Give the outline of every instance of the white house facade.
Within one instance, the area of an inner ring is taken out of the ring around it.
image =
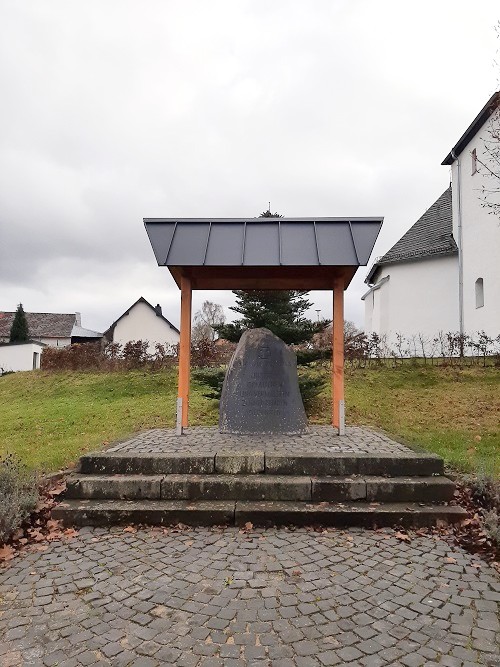
[[[442,163],[451,166],[451,185],[426,212],[384,256],[376,260],[366,279],[369,289],[362,297],[365,304],[365,333],[376,333],[384,339],[391,350],[395,348],[402,335],[406,340],[406,346],[417,345],[410,353],[421,353],[422,340],[426,341],[425,353],[436,353],[433,341],[441,333],[451,332],[473,335],[482,330],[494,340],[500,332],[500,211],[486,205],[492,202],[491,195],[483,190],[490,190],[492,185],[500,192],[500,177],[496,163],[497,174],[493,179],[488,167],[489,154],[486,147],[493,127],[500,129],[500,94],[496,92]],[[497,140],[497,151],[500,147],[500,135]]]
[[[24,343],[0,344],[0,375],[7,372],[12,372],[36,370],[40,368],[41,355],[43,351],[44,345],[38,342],[31,341]]]
[[[130,341],[148,341],[148,352],[154,354],[156,343],[166,346],[178,345],[180,338],[179,330],[163,316],[161,306],[154,307],[141,296],[131,307],[116,320],[104,334],[105,340],[123,345]]]

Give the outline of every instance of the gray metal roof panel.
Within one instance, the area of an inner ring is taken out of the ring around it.
[[[267,266],[280,265],[280,242],[279,229],[280,223],[276,220],[271,221],[267,220],[258,224],[246,224],[245,242],[243,258],[243,265],[248,266]]]
[[[104,335],[102,333],[92,330],[87,329],[77,325],[74,325],[71,333],[72,337],[79,337],[96,338],[100,338]]]
[[[187,225],[179,223],[176,226],[169,252],[167,264],[179,266],[186,265],[196,266],[205,264],[204,263],[210,226],[209,222],[198,222]]]
[[[366,265],[368,262],[372,251],[380,231],[380,226],[373,225],[373,223],[365,222],[361,221],[353,224],[351,221],[351,229],[358,259],[360,265]]]
[[[147,228],[148,235],[158,264],[162,265],[166,263],[167,257],[175,230],[176,224],[175,222],[168,223],[150,224]]]
[[[366,264],[382,224],[383,218],[219,218],[159,219],[145,218],[144,221],[158,264],[169,266],[280,266],[334,265],[353,266]]]
[[[315,222],[281,222],[281,263],[285,265],[318,265],[318,252],[315,229],[314,230]]]
[[[233,224],[221,222],[223,223],[212,223],[210,236],[205,259],[205,265],[211,266],[230,265],[241,265],[244,243],[245,226],[244,223]]]
[[[344,221],[333,225],[321,221],[317,221],[316,226],[320,264],[325,265],[359,265],[348,221]]]

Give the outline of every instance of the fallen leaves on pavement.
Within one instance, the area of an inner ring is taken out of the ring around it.
[[[13,534],[8,543],[0,547],[0,564],[12,560],[22,548],[28,547],[35,551],[45,551],[48,547],[46,542],[70,539],[80,534],[73,528],[65,528],[61,522],[51,518],[51,511],[66,488],[65,480],[58,480],[41,489],[39,499],[33,512]]]

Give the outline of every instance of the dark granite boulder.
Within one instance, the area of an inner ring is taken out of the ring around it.
[[[280,339],[266,328],[247,330],[242,336],[229,365],[224,382],[220,404],[219,430],[226,433],[245,434],[304,433],[307,427],[307,420],[299,389],[295,353]]]

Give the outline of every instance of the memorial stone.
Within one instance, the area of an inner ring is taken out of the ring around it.
[[[280,433],[291,434],[304,433],[307,428],[307,420],[299,388],[295,353],[279,338],[266,328],[247,330],[242,336],[231,360],[226,374],[221,395],[219,425],[221,432],[239,434],[269,434]]]

